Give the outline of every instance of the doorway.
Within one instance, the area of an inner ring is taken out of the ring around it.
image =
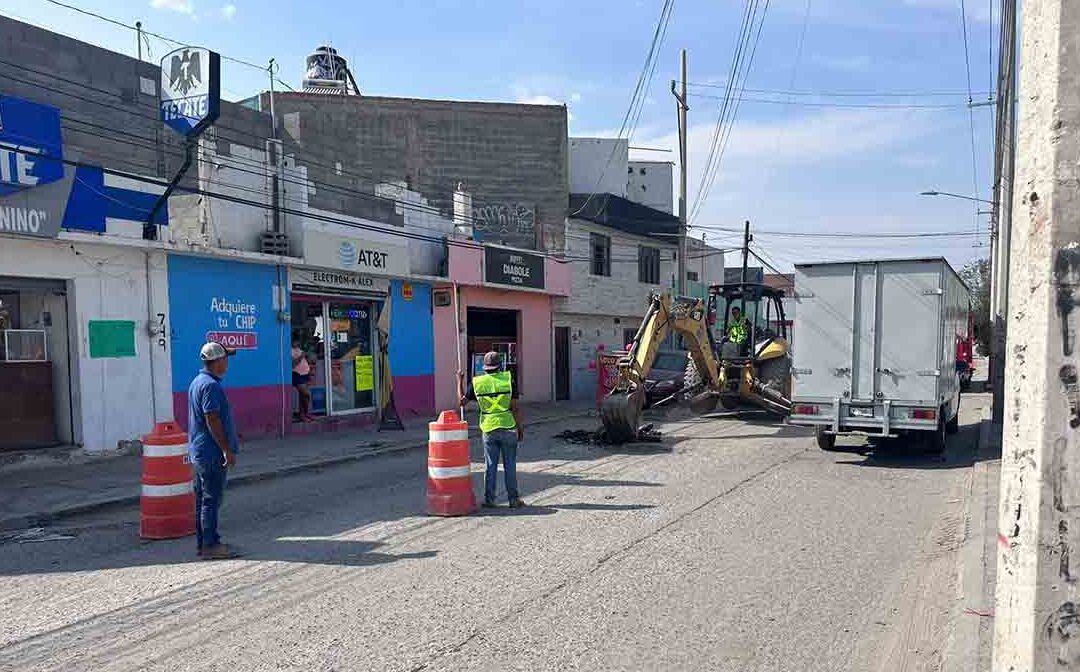
[[[378,303],[366,300],[334,297],[330,298],[298,296],[294,295],[292,305],[292,338],[299,346],[310,365],[311,416],[345,415],[375,410],[377,402],[375,389],[379,374],[377,359],[374,355],[374,316]],[[293,421],[299,421],[297,393],[293,392]]]
[[[555,400],[570,400],[570,327],[556,327],[554,348],[555,354]]]
[[[467,344],[470,367],[470,376],[483,372],[483,355],[489,351],[502,353],[504,367],[512,372],[519,388],[522,384],[519,362],[519,327],[520,311],[469,307],[466,312]]]

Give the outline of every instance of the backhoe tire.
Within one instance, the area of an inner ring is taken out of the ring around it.
[[[828,452],[836,452],[836,435],[828,432],[822,426],[815,429],[815,436],[818,447],[822,450]]]
[[[785,397],[789,396],[791,371],[791,358],[786,355],[761,362],[758,369],[758,376],[762,385],[783,394]]]

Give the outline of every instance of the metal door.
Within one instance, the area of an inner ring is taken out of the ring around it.
[[[555,388],[556,400],[568,400],[570,396],[570,338],[569,327],[555,327]]]
[[[852,382],[852,325],[854,266],[849,264],[827,264],[796,267],[795,295],[795,318],[800,334],[799,346],[794,352],[794,394],[796,398],[829,400],[849,396]]]
[[[940,369],[942,340],[941,329],[941,312],[942,296],[941,275],[942,263],[934,261],[892,261],[881,264],[881,301],[883,308],[880,321],[879,368],[880,373],[879,386],[882,395],[885,399],[936,404],[938,376],[943,373]]]
[[[878,311],[878,284],[879,268],[877,264],[856,264],[854,272],[854,288],[852,338],[852,380],[851,399],[862,401],[872,401],[877,391],[876,384],[877,362],[876,354]]]

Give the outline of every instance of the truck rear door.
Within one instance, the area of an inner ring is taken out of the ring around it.
[[[884,399],[936,404],[941,342],[942,267],[940,262],[922,261],[890,261],[879,264],[881,306],[878,317],[878,389]]]
[[[853,265],[846,264],[803,265],[796,268],[796,326],[799,342],[794,352],[794,393],[795,398],[830,400],[844,397],[851,389],[852,355]]]

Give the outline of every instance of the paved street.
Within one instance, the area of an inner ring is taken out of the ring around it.
[[[965,396],[961,433],[953,438],[945,462],[894,446],[867,455],[851,440],[851,452],[822,453],[807,432],[753,417],[693,418],[676,413],[660,424],[665,442],[606,449],[550,439],[560,429],[595,427],[588,417],[537,427],[522,446],[522,490],[531,507],[453,520],[424,517],[424,454],[417,449],[238,487],[227,493],[222,534],[247,552],[242,559],[212,563],[195,561],[193,540],[139,543],[134,509],[83,516],[49,528],[73,539],[0,545],[0,670],[566,670],[653,669],[851,671],[939,670],[953,629],[963,614],[958,571],[978,428],[988,396]]]

